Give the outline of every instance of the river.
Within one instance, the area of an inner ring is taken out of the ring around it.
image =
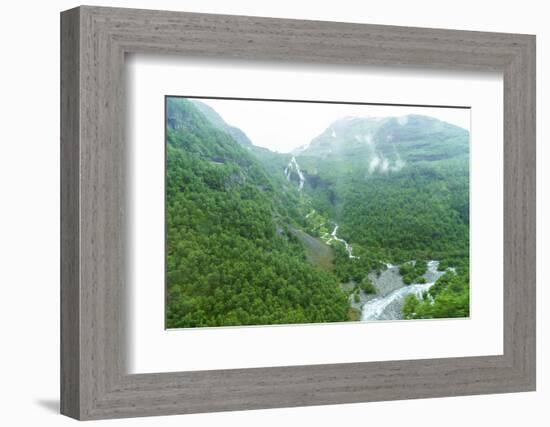
[[[356,308],[361,309],[361,321],[390,320],[399,320],[403,318],[402,309],[405,298],[409,295],[414,295],[419,299],[423,298],[425,292],[429,290],[444,272],[438,271],[439,261],[432,260],[427,263],[427,271],[423,276],[427,283],[414,283],[409,285],[405,285],[400,274],[398,265],[386,264],[387,269],[379,274],[374,273],[370,273],[369,277],[378,291],[377,295],[366,294],[362,291],[359,293],[360,301],[351,305]],[[338,241],[344,245],[350,259],[356,259],[360,257],[353,255],[353,248],[348,242],[337,235],[339,225],[333,222],[334,228],[330,234],[326,233],[320,238],[327,244],[331,245],[332,241]],[[292,164],[295,159],[293,158],[284,172],[290,180],[290,173],[289,168],[293,167]],[[306,219],[316,212],[314,209],[306,215]],[[296,163],[295,167],[299,168]]]
[[[398,266],[388,265],[388,269],[378,277],[371,277],[371,279],[378,290],[383,292],[385,286],[386,293],[365,301],[361,309],[362,313],[361,317],[361,321],[387,320],[397,320],[402,319],[402,307],[406,296],[414,295],[421,299],[424,293],[434,284],[436,280],[445,273],[438,270],[439,261],[432,260],[428,262],[428,268],[424,276],[428,283],[404,285],[398,273]],[[394,289],[385,283],[388,274],[399,276],[399,282],[395,281],[394,286],[399,285]]]

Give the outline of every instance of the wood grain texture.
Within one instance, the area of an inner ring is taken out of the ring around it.
[[[61,159],[62,163],[62,370],[61,387],[62,413],[78,419],[93,419],[329,404],[535,390],[535,36],[356,24],[93,7],[82,7],[62,13]],[[128,375],[125,367],[126,353],[125,299],[128,276],[126,261],[126,168],[124,56],[128,53],[173,54],[193,57],[290,62],[296,66],[313,63],[350,67],[370,65],[468,70],[502,71],[504,78],[504,194],[504,355],[497,356],[381,362]]]
[[[61,264],[60,268],[61,284],[61,335],[60,340],[61,368],[60,372],[61,400],[61,412],[73,417],[78,417],[80,413],[80,383],[79,379],[80,365],[79,327],[80,323],[79,254],[79,181],[79,104],[80,86],[79,77],[79,10],[72,10],[65,13],[61,22],[61,95],[60,164],[62,165],[60,181],[61,191],[60,221],[61,233]]]

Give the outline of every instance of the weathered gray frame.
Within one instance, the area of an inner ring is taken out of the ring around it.
[[[94,419],[329,404],[535,390],[535,36],[356,24],[93,7],[85,6],[63,12],[61,18],[61,413],[79,419]],[[354,65],[416,66],[455,70],[487,70],[504,72],[504,355],[496,356],[437,359],[129,375],[125,372],[125,216],[124,57],[129,52],[169,53],[178,55]]]

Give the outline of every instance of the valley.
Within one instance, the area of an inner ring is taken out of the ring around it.
[[[280,153],[256,146],[243,130],[227,124],[215,110],[202,102],[183,98],[167,98],[167,198],[166,281],[167,293],[166,324],[168,328],[216,326],[362,321],[462,317],[469,316],[469,136],[466,130],[430,117],[419,115],[400,117],[345,117],[328,124],[326,130],[291,153]]]

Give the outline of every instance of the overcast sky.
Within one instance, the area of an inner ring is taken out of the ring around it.
[[[419,114],[433,117],[469,130],[470,126],[470,109],[446,108],[411,107],[336,104],[234,100],[200,99],[218,112],[227,123],[243,130],[255,145],[267,148],[273,151],[285,153],[310,142],[314,138],[323,132],[333,122],[346,116],[369,117],[397,117],[412,114]]]

